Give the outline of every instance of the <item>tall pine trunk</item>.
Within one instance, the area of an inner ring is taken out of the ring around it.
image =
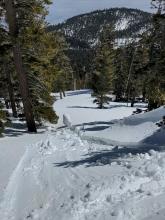
[[[13,53],[15,66],[19,81],[20,91],[23,103],[24,111],[27,125],[29,133],[30,132],[36,132],[36,126],[33,113],[31,100],[30,96],[29,91],[27,76],[23,67],[22,53],[18,38],[19,29],[17,25],[17,18],[16,11],[14,5],[14,1],[12,0],[6,0],[5,2],[6,12],[6,16],[9,27],[9,32],[11,37],[13,41]]]
[[[15,63],[16,69],[18,74],[19,82],[20,91],[23,102],[24,111],[27,125],[29,133],[30,132],[37,132],[33,113],[31,99],[30,97],[28,83],[26,74],[23,68],[22,58],[21,53],[21,51],[19,43],[16,43],[13,48],[14,61]]]
[[[66,96],[65,91],[63,89],[62,93],[65,98]]]
[[[61,90],[60,91],[60,99],[62,99],[63,98]]]
[[[9,97],[11,105],[13,116],[13,117],[17,118],[17,111],[15,103],[14,90],[11,78],[10,70],[9,70],[6,62],[5,60],[4,67],[4,68],[7,80],[8,90]]]

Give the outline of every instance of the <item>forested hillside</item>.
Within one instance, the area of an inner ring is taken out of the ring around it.
[[[100,42],[100,38],[106,27],[109,26],[113,30],[115,39],[114,46],[122,46],[138,39],[139,39],[141,34],[150,28],[151,24],[152,16],[151,14],[137,9],[119,8],[111,8],[113,9],[100,10],[85,14],[73,17],[69,19],[65,22],[57,25],[53,25],[48,27],[48,31],[53,32],[59,32],[64,35],[69,46],[68,55],[71,61],[72,67],[74,74],[75,84],[74,88],[85,88],[89,87],[88,81],[89,83],[90,74],[94,66],[92,65],[96,50]]]
[[[71,43],[72,47],[77,47],[77,46],[86,48],[87,45],[94,46],[98,43],[99,36],[105,26],[110,24],[114,27],[117,38],[121,43],[122,39],[134,37],[141,33],[149,27],[151,22],[151,14],[140,10],[135,9],[121,8],[113,8],[111,9],[100,10],[85,14],[73,17],[69,19],[65,22],[57,25],[49,26],[48,30],[53,31],[59,31],[63,33],[67,38],[70,43]]]

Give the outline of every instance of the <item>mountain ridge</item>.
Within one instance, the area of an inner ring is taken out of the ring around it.
[[[114,27],[116,38],[120,40],[133,37],[136,37],[145,30],[147,29],[150,24],[152,14],[138,9],[120,8],[110,8],[112,9],[97,10],[92,12],[79,15],[70,18],[64,22],[57,25],[52,25],[48,27],[48,31],[55,31],[60,32],[65,35],[66,38],[73,48],[74,46],[74,42],[78,42],[85,45],[90,47],[94,47],[98,42],[100,34],[106,25],[111,25]],[[80,49],[82,46],[80,44]]]

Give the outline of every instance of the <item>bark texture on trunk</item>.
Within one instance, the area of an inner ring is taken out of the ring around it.
[[[19,43],[18,43],[14,45],[13,50],[14,60],[16,68],[17,71],[20,84],[20,91],[22,98],[24,108],[25,118],[26,116],[26,121],[29,133],[30,132],[37,132],[36,127],[33,113],[31,99],[30,97],[28,83],[26,73],[24,72],[22,60],[21,51]]]

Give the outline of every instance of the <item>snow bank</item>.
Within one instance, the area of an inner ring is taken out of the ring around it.
[[[54,133],[50,133],[47,139],[32,146],[28,149],[11,178],[5,194],[4,200],[0,207],[0,219],[7,220],[29,219],[42,220],[85,220],[83,219],[92,220],[94,219],[99,220],[140,220],[156,214],[160,210],[165,209],[165,196],[164,192],[165,186],[165,153],[159,153],[152,150],[148,153],[141,153],[133,156],[131,153],[123,155],[117,154],[115,158],[115,148],[111,146],[97,145],[86,141],[82,141],[75,133],[65,129]]]
[[[113,124],[109,125],[109,127],[105,129],[97,131],[87,129],[81,134],[85,137],[89,136],[91,139],[96,140],[101,140],[109,143],[127,144],[127,145],[140,142],[146,144],[160,145],[165,145],[164,130],[160,130],[156,124],[156,122],[160,121],[165,114],[165,108],[161,106],[161,108],[142,114],[135,115],[127,117],[122,120],[117,120],[113,121],[112,120]]]
[[[68,128],[72,128],[71,120],[69,115],[64,114],[63,116],[63,120],[64,126],[65,124]]]
[[[136,125],[141,124],[147,122],[151,122],[155,123],[159,121],[160,120],[162,120],[162,117],[165,116],[165,107],[163,107],[165,106],[161,107],[155,110],[148,112],[147,112],[143,114],[134,115],[124,119],[123,122],[123,124],[128,125]]]

